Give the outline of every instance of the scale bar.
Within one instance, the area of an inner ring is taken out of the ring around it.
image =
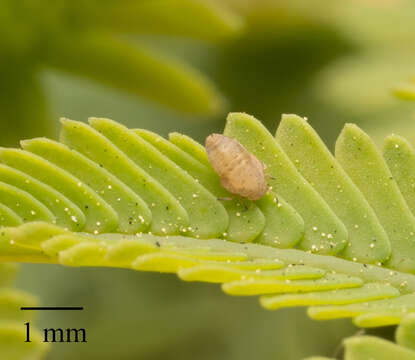
[[[44,310],[61,311],[77,311],[84,310],[84,308],[82,307],[21,307],[20,309],[24,311],[25,310]]]

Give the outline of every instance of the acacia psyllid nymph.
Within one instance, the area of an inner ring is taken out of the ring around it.
[[[211,134],[206,138],[205,145],[209,161],[215,171],[220,177],[222,186],[231,193],[237,195],[248,198],[250,200],[257,200],[263,197],[267,190],[267,185],[264,172],[265,165],[252,154],[245,149],[238,141],[220,134]]]

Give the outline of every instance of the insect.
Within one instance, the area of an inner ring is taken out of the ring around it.
[[[209,161],[215,171],[220,177],[222,186],[231,193],[237,195],[253,200],[257,200],[263,197],[268,189],[264,173],[265,165],[252,154],[245,149],[239,142],[229,137],[219,134],[211,134],[206,138],[205,145]]]

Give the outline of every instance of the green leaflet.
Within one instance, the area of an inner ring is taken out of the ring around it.
[[[22,142],[22,147],[26,150],[36,154],[51,162],[74,175],[84,183],[88,185],[106,201],[118,214],[118,232],[134,233],[142,231],[148,227],[150,223],[144,219],[151,219],[151,214],[147,206],[141,198],[129,188],[110,173],[95,163],[76,151],[70,149],[64,145],[48,139],[43,138],[39,139],[27,140]],[[81,218],[76,215],[77,219]]]
[[[415,314],[411,314],[406,317],[403,320],[400,325],[397,329],[396,334],[396,340],[399,345],[409,348],[415,351]]]
[[[0,257],[1,261],[5,262],[16,261],[17,258],[19,258],[21,262],[48,262],[48,258],[40,254],[39,250],[28,247],[22,246],[15,243],[15,227],[11,228],[7,227],[0,230]]]
[[[258,157],[267,167],[267,171],[273,178],[268,180],[272,187],[288,201],[303,218],[305,225],[304,237],[300,243],[302,249],[324,254],[336,254],[346,246],[347,238],[347,231],[343,224],[331,210],[325,202],[305,179],[301,176],[280,146],[262,124],[251,116],[241,113],[231,113],[228,118],[224,134],[237,140],[249,151]]]
[[[230,114],[225,133],[236,138],[266,164],[271,187],[263,198],[255,202],[236,197],[231,202],[218,199],[231,196],[221,186],[218,177],[208,162],[204,147],[185,135],[172,133],[168,140],[146,130],[130,130],[108,119],[90,119],[90,125],[70,120],[62,120],[61,143],[42,138],[22,142],[23,150],[1,148],[0,183],[4,196],[0,198],[0,260],[54,263],[70,266],[120,267],[143,271],[174,273],[183,280],[220,283],[225,292],[232,295],[260,295],[260,304],[269,309],[309,305],[308,314],[317,319],[350,317],[357,326],[372,327],[403,323],[398,338],[407,348],[411,347],[412,322],[408,315],[415,312],[415,279],[411,254],[414,250],[411,232],[415,225],[411,211],[413,204],[412,185],[415,181],[412,171],[415,166],[414,151],[402,138],[390,137],[385,141],[384,160],[366,135],[359,128],[347,126],[338,140],[335,159],[328,151],[318,136],[304,120],[295,116],[284,116],[275,138],[255,119],[245,114]],[[13,302],[6,289],[0,300],[7,304]],[[25,217],[35,209],[41,209],[36,220]],[[67,211],[77,215],[75,224]],[[16,198],[25,206],[16,206]]]
[[[175,145],[188,154],[193,157],[201,163],[211,168],[206,152],[203,146],[196,141],[189,137],[185,135],[174,132],[169,134],[169,139],[171,143]]]
[[[233,196],[220,185],[219,177],[213,172],[212,168],[207,166],[171,142],[154,133],[141,129],[134,132],[150,143],[171,160],[190,174],[195,179],[218,198],[229,198]],[[222,201],[222,203],[228,214],[229,225],[222,237],[231,241],[244,242],[250,242],[257,238],[262,231],[265,225],[265,219],[261,211],[253,204],[246,205],[247,202],[240,199]],[[200,146],[195,145],[195,152],[200,151]],[[188,146],[190,147],[194,142],[192,141]]]
[[[200,281],[216,283],[221,283],[242,280],[288,280],[310,278],[318,278],[324,276],[324,271],[304,266],[294,266],[279,270],[266,270],[260,269],[262,271],[242,269],[216,264],[201,264],[189,268],[179,269],[178,274],[179,278],[186,281]]]
[[[7,184],[0,181],[0,197],[3,204],[8,207],[18,215],[24,222],[28,222],[41,220],[50,222],[54,222],[55,220],[54,214],[40,202],[30,194],[12,185]]]
[[[414,319],[413,315],[409,315],[396,330],[396,334],[397,344],[372,336],[361,336],[356,335],[344,340],[343,343],[345,355],[344,360],[366,360],[370,359],[383,360],[396,359],[411,360],[415,359],[415,355],[413,338],[414,334],[413,330]],[[327,358],[314,357],[308,358],[305,360],[318,359],[325,359]]]
[[[379,310],[375,312],[371,312],[360,314],[353,318],[353,323],[357,326],[367,328],[379,327],[384,326],[391,326],[400,324],[405,317],[407,313],[396,311],[390,311],[382,312],[382,310]]]
[[[298,244],[298,242],[302,240],[304,233],[304,221],[291,205],[280,196],[271,191],[269,191],[259,200],[255,202],[261,210],[265,217],[265,226],[263,231],[256,241],[258,243],[280,248],[291,248]]]
[[[383,150],[383,156],[391,172],[393,177],[398,185],[401,192],[413,215],[415,212],[415,195],[414,191],[415,185],[415,151],[409,142],[402,137],[395,135],[390,135],[385,140]]]
[[[19,321],[19,322],[32,320],[34,313],[24,313],[18,308],[24,304],[24,306],[38,306],[38,299],[34,296],[27,292],[11,288],[0,288],[0,317],[1,321],[7,320],[8,321]]]
[[[222,288],[225,293],[232,295],[241,295],[245,296],[250,295],[271,294],[282,293],[291,293],[317,291],[324,291],[338,289],[360,287],[362,283],[361,279],[341,274],[328,274],[320,279],[312,280],[302,280],[292,281],[288,279],[286,280],[270,280],[266,279],[256,280],[251,280],[251,279],[235,281],[223,284]]]
[[[388,258],[391,252],[389,239],[374,212],[363,196],[338,163],[306,120],[294,115],[283,115],[282,120],[278,128],[276,137],[278,142],[303,176],[319,193],[325,200],[330,207],[346,226],[349,234],[348,244],[342,255],[349,260],[356,259],[360,262],[371,263],[382,262]]]
[[[8,207],[2,204],[0,204],[0,226],[16,226],[22,224],[23,220],[22,219],[18,214]]]
[[[117,177],[123,182],[137,193],[146,203],[152,214],[150,230],[157,234],[171,234],[178,233],[181,229],[189,227],[189,222],[188,215],[177,199],[166,189],[146,172],[138,166],[130,159],[118,148],[102,135],[87,125],[82,123],[69,120],[62,120],[62,128],[60,136],[61,141],[70,147],[73,148],[97,163]],[[145,222],[149,222],[148,213],[142,213],[141,215]]]
[[[311,292],[304,294],[291,294],[264,296],[260,299],[261,305],[270,310],[275,310],[282,307],[328,305],[347,304],[351,303],[371,301],[386,298],[398,297],[401,293],[395,288],[387,284],[377,283],[368,283],[357,289],[346,289],[318,292]]]
[[[55,215],[56,219],[56,224],[74,231],[78,231],[84,228],[86,219],[84,214],[80,208],[54,188],[39,181],[27,174],[8,166],[0,164],[0,181],[16,186],[25,191],[33,195]]]
[[[35,155],[25,151],[14,149],[0,149],[0,162],[26,173],[52,187],[69,199],[84,212],[86,218],[85,227],[85,231],[107,232],[112,230],[116,227],[117,215],[109,205],[87,185],[69,173],[55,166],[51,163]],[[77,222],[76,218],[72,221]]]
[[[154,147],[141,138],[136,134],[119,124],[107,119],[95,119],[90,119],[91,126],[105,136],[129,157],[133,161],[139,166],[147,171],[149,175],[158,180],[180,203],[187,212],[189,219],[189,227],[182,231],[188,231],[190,236],[205,238],[212,238],[220,236],[226,231],[228,224],[228,216],[222,204],[207,190],[173,162],[167,158]],[[209,222],[205,221],[208,217]]]
[[[402,360],[415,360],[415,352],[397,345],[385,340],[371,336],[363,336],[361,337],[353,337],[345,340],[344,344],[346,349],[345,356],[345,360],[366,360],[370,359],[383,360],[397,359]]]
[[[47,255],[40,251],[40,243],[50,238],[68,232],[64,229],[47,223],[30,222],[25,224],[25,226],[13,227],[5,227],[0,230],[0,258],[4,261],[13,261],[13,257],[17,254],[22,257],[22,261],[41,262],[50,262]]]
[[[221,187],[218,177],[210,168],[206,166],[174,144],[152,133],[139,131],[139,135],[151,143],[178,165],[184,169],[194,178],[209,190],[218,198],[227,198],[232,196],[226,190]],[[228,240],[241,242],[250,241],[256,238],[263,229],[265,220],[263,214],[258,210],[256,206],[247,206],[246,202],[236,200],[222,201],[228,213],[229,225],[226,231],[223,235]],[[201,150],[197,146],[196,151]]]
[[[312,307],[308,309],[308,314],[315,319],[328,319],[352,317],[355,318],[355,324],[364,327],[371,327],[397,324],[409,313],[415,311],[415,297],[413,294],[409,294],[386,300],[378,300],[370,302],[352,304],[341,306]]]
[[[336,143],[336,157],[344,169],[362,192],[373,209],[389,237],[392,247],[392,252],[388,264],[393,268],[404,271],[415,272],[415,219],[408,207],[391,173],[382,157],[369,137],[355,125],[348,124],[343,129]],[[373,241],[374,246],[378,245]]]
[[[0,264],[0,359],[18,360],[27,359],[40,360],[48,348],[48,344],[42,342],[39,332],[33,327],[34,312],[24,312],[20,311],[20,306],[38,306],[38,299],[27,292],[12,288],[11,284],[14,280],[17,267],[10,264]],[[26,331],[23,325],[26,321],[30,321],[32,325],[31,332],[31,343],[24,343]]]
[[[280,195],[277,195],[271,191],[269,191],[263,198],[256,202],[257,205],[265,216],[265,224],[260,236],[255,241],[259,243],[277,247],[285,248],[295,246],[302,238],[304,234],[304,222],[301,217],[290,204],[283,199]],[[219,177],[214,173],[207,157],[205,149],[197,142],[185,135],[177,133],[171,133],[169,136],[170,141],[182,150],[207,167],[210,171],[216,182],[219,193],[218,197],[232,198],[233,195],[224,190],[220,184]],[[241,214],[240,207],[235,214]],[[252,223],[249,219],[246,223]],[[239,207],[239,203],[235,203]]]
[[[40,245],[44,240],[58,235],[72,233],[61,227],[46,223],[40,222],[31,222],[23,225],[25,226],[3,228],[3,232],[7,234],[8,232],[10,238],[14,244],[34,249],[39,249]]]
[[[0,321],[0,357],[4,359],[16,360],[25,359],[42,359],[49,346],[43,342],[41,336],[38,332],[32,331],[30,343],[26,343],[22,346],[22,341],[25,337],[26,331],[21,321],[17,322]]]

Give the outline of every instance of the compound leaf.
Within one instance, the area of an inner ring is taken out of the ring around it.
[[[386,348],[385,353],[397,351],[411,358],[414,346],[412,336],[415,285],[414,250],[415,221],[412,214],[415,204],[412,191],[414,181],[415,153],[405,139],[393,136],[386,139],[383,157],[367,135],[354,125],[346,125],[337,142],[335,158],[327,149],[319,137],[305,120],[292,114],[284,116],[275,138],[251,115],[237,113],[229,115],[224,134],[236,139],[265,164],[269,189],[263,198],[254,202],[236,196],[230,201],[222,199],[231,196],[221,185],[207,158],[204,147],[185,135],[174,133],[167,139],[143,129],[131,130],[111,120],[92,118],[88,124],[63,119],[60,142],[42,138],[22,141],[23,150],[2,148],[0,152],[0,225],[0,260],[5,261],[54,263],[70,266],[122,267],[136,270],[175,273],[184,281],[201,281],[220,284],[227,294],[241,296],[260,296],[261,305],[271,310],[283,307],[310,306],[307,313],[314,319],[352,318],[355,324],[362,327],[374,327],[402,323],[397,335],[399,345],[379,343],[366,336],[346,341],[346,359],[358,359],[355,349],[361,348],[369,354],[373,348]],[[6,305],[21,295],[5,292],[2,299]]]

